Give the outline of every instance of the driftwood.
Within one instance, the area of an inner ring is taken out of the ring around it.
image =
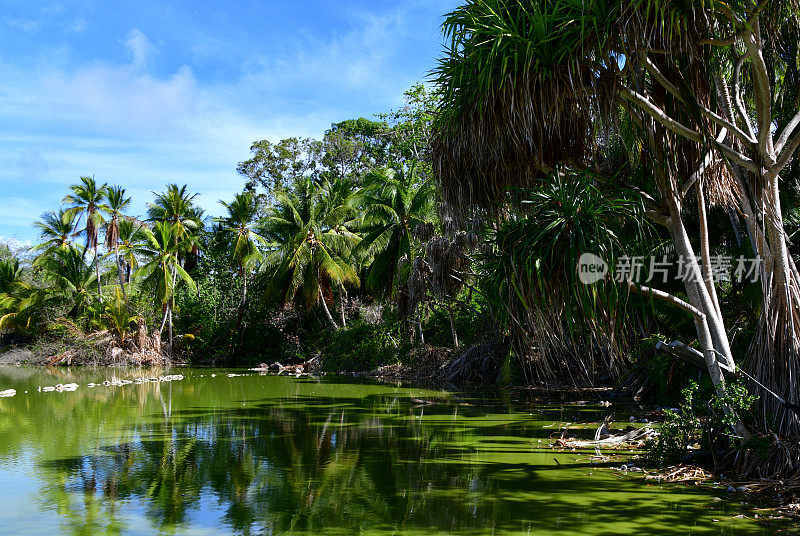
[[[656,433],[651,427],[644,427],[632,430],[623,434],[613,435],[603,439],[589,441],[571,440],[565,442],[567,446],[575,448],[604,447],[628,447],[632,444],[637,444],[634,446],[639,446],[647,439],[654,436]]]
[[[263,373],[274,372],[278,374],[288,373],[289,374],[310,374],[317,373],[321,371],[319,356],[317,356],[302,363],[290,365],[283,365],[279,362],[274,362],[271,364],[262,363],[255,367],[249,370]]]
[[[610,425],[613,414],[605,417],[598,427],[595,432],[594,440],[579,440],[573,437],[567,437],[565,428],[562,433],[561,437],[555,440],[552,445],[557,447],[578,448],[595,448],[598,456],[601,455],[599,448],[640,448],[646,440],[656,435],[656,431],[650,427],[634,428],[621,433],[613,434],[611,430]]]

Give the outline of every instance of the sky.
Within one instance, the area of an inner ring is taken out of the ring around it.
[[[248,158],[251,142],[264,139],[275,141],[289,136],[320,137],[332,122],[378,114],[403,105],[403,92],[417,81],[425,81],[442,50],[441,24],[443,15],[457,6],[455,0],[338,0],[214,1],[90,0],[84,1],[0,0],[0,240],[31,244],[38,238],[32,223],[44,212],[58,207],[69,186],[85,176],[126,187],[133,200],[131,215],[143,214],[147,202],[168,183],[188,184],[210,216],[220,214],[219,199],[228,199],[245,184],[236,171],[237,163]]]

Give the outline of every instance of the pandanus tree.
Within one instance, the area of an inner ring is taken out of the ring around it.
[[[488,233],[492,248],[482,256],[483,287],[493,303],[500,304],[502,317],[509,324],[515,346],[519,348],[538,348],[532,357],[520,351],[521,368],[528,381],[555,382],[568,378],[581,383],[591,383],[601,377],[620,378],[628,371],[630,348],[630,326],[637,324],[627,303],[627,291],[620,289],[613,279],[602,279],[590,285],[581,282],[582,275],[574,268],[583,253],[593,253],[611,264],[625,255],[635,256],[648,246],[649,227],[643,217],[642,205],[634,192],[598,182],[596,174],[588,171],[562,170],[551,178],[544,179],[531,190],[519,193],[523,209],[520,215],[503,221]]]
[[[307,307],[320,304],[329,322],[335,330],[339,327],[331,313],[327,303],[333,301],[335,291],[344,289],[345,285],[358,286],[359,280],[351,261],[351,249],[358,243],[359,237],[348,228],[347,211],[340,202],[334,203],[332,198],[319,195],[320,186],[310,179],[300,179],[291,192],[283,191],[276,193],[276,204],[269,212],[262,225],[261,235],[269,241],[271,250],[262,266],[270,278],[269,289],[282,303],[293,302],[299,293]]]
[[[137,271],[137,277],[141,278],[143,285],[154,290],[156,301],[162,308],[164,316],[159,329],[159,333],[163,332],[165,326],[169,321],[169,345],[173,346],[173,323],[172,316],[174,305],[174,298],[177,285],[182,282],[194,290],[196,286],[192,278],[180,264],[179,256],[186,251],[187,243],[179,237],[180,230],[176,225],[161,221],[155,224],[153,229],[143,228],[145,244],[141,249],[142,254],[147,258],[147,262]]]
[[[104,204],[107,188],[107,184],[98,185],[94,178],[83,176],[79,184],[69,186],[72,193],[64,197],[63,202],[70,206],[69,211],[76,215],[79,222],[81,217],[85,217],[85,226],[83,231],[86,242],[86,250],[93,249],[95,260],[94,264],[98,294],[102,298],[101,282],[99,271],[98,253],[99,231],[105,222],[103,215],[109,208]]]
[[[33,251],[43,251],[42,255],[46,255],[56,249],[65,249],[73,246],[73,240],[77,233],[76,216],[74,212],[70,210],[58,209],[60,210],[47,212],[42,215],[40,220],[33,224],[39,229],[42,242],[30,249]]]
[[[638,159],[653,174],[657,194],[647,199],[652,219],[669,230],[677,253],[686,260],[689,277],[685,278],[686,300],[634,285],[633,289],[668,300],[693,316],[704,357],[720,396],[726,392],[720,368],[736,369],[709,267],[710,247],[706,218],[709,202],[734,208],[746,225],[754,251],[762,257],[763,307],[748,364],[756,379],[785,400],[796,390],[800,371],[800,300],[798,273],[788,253],[779,195],[781,172],[793,161],[800,139],[797,109],[798,13],[797,2],[738,0],[701,1],[643,0],[541,0],[533,2],[502,0],[470,0],[448,16],[444,27],[451,43],[436,72],[444,94],[434,151],[444,195],[453,207],[491,207],[510,186],[529,186],[533,178],[563,162],[579,167],[588,166],[604,138],[595,134],[620,124],[620,115],[631,119],[640,139]],[[780,400],[763,393],[762,408],[781,432],[800,432],[800,418],[782,408]],[[689,204],[695,204],[700,215],[700,228],[690,232],[701,246],[697,256],[683,214]],[[747,432],[736,424],[739,436]]]
[[[105,196],[108,216],[108,220],[105,224],[105,245],[108,252],[114,254],[120,288],[124,299],[126,294],[119,249],[120,243],[120,224],[126,218],[123,212],[130,206],[131,198],[126,196],[126,190],[119,186],[114,186],[106,189]]]
[[[363,211],[361,222],[364,237],[354,250],[354,255],[365,259],[368,266],[365,283],[368,290],[384,292],[390,296],[394,296],[400,264],[403,258],[410,262],[413,256],[412,245],[412,232],[416,226],[428,223],[434,218],[434,194],[432,182],[424,180],[415,182],[413,173],[387,169],[371,171],[365,178],[365,187],[359,196]]]
[[[255,229],[258,212],[258,207],[254,193],[248,192],[235,194],[233,201],[229,203],[219,201],[227,211],[227,215],[216,220],[219,224],[221,232],[227,237],[230,245],[230,264],[236,267],[242,278],[242,298],[240,304],[240,319],[242,309],[246,303],[247,295],[248,272],[258,263],[262,256],[259,246],[266,246],[266,241]]]

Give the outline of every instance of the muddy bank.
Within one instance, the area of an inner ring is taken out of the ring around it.
[[[79,366],[127,366],[144,367],[165,366],[175,361],[169,357],[169,349],[162,345],[159,334],[149,335],[145,326],[141,324],[136,331],[129,336],[122,338],[117,334],[105,330],[86,334],[74,327],[57,334],[44,334],[29,342],[18,342],[14,344],[0,347],[0,365]]]

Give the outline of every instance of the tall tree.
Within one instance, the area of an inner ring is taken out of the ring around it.
[[[118,251],[120,262],[124,272],[124,281],[130,286],[133,271],[138,267],[139,258],[145,255],[146,233],[146,227],[144,223],[131,218],[123,218],[118,223],[117,229],[118,237]]]
[[[56,211],[50,211],[43,214],[40,220],[33,224],[39,229],[43,242],[33,247],[31,251],[43,251],[42,255],[48,254],[55,249],[64,249],[72,246],[74,237],[77,233],[76,216],[74,211],[59,209]]]
[[[432,221],[434,214],[434,194],[432,182],[428,181],[416,184],[412,182],[413,172],[406,173],[390,169],[378,169],[366,175],[364,189],[360,194],[360,202],[364,210],[361,222],[364,236],[353,252],[358,257],[364,257],[368,265],[365,283],[368,290],[385,292],[389,296],[394,295],[401,258],[411,262],[413,257],[412,244],[412,232],[415,227]]]
[[[105,222],[102,214],[109,208],[103,203],[108,186],[104,183],[99,186],[94,178],[85,176],[80,178],[81,183],[69,186],[72,193],[64,197],[63,203],[70,205],[69,210],[78,216],[78,220],[85,216],[85,226],[83,231],[86,239],[86,249],[93,249],[95,258],[94,264],[98,294],[102,300],[101,281],[99,271],[98,253],[99,231]]]
[[[169,343],[171,349],[173,344],[173,314],[175,290],[178,283],[182,281],[192,289],[196,289],[196,285],[191,277],[180,264],[179,257],[187,248],[187,244],[180,236],[181,231],[177,224],[160,221],[155,224],[153,229],[143,228],[146,244],[141,250],[148,260],[139,270],[136,276],[141,278],[143,285],[153,289],[155,293],[156,300],[163,308],[164,316],[159,329],[159,333],[163,332],[165,325],[169,321]]]
[[[239,308],[241,317],[241,311],[247,300],[247,291],[248,271],[263,257],[258,245],[266,245],[266,240],[256,232],[255,226],[258,213],[258,207],[254,193],[246,191],[235,195],[232,203],[220,202],[227,211],[227,215],[217,219],[222,233],[228,237],[231,243],[230,260],[231,265],[235,265],[242,278],[243,284],[242,297]]]
[[[47,279],[53,283],[54,287],[70,298],[72,306],[68,314],[75,319],[84,312],[90,300],[90,289],[97,276],[96,266],[100,260],[96,257],[87,263],[83,253],[76,248],[70,248],[55,250],[52,255],[45,257],[41,265],[44,269]]]
[[[107,203],[107,210],[109,218],[105,225],[105,244],[107,251],[114,253],[120,288],[125,299],[127,299],[119,250],[120,236],[120,222],[125,219],[123,212],[130,206],[131,198],[125,196],[126,190],[119,186],[114,186],[106,189],[105,195]]]
[[[344,216],[347,212],[341,204],[319,195],[319,187],[312,179],[303,179],[297,183],[296,188],[292,192],[281,191],[276,194],[277,203],[269,212],[263,223],[262,235],[270,242],[271,250],[263,265],[270,278],[269,288],[283,303],[293,301],[299,292],[302,296],[307,307],[320,304],[329,322],[335,330],[339,327],[329,309],[328,302],[333,300],[335,291],[344,289],[345,285],[358,286],[359,280],[351,261],[351,250],[359,242],[359,237],[349,229]]]
[[[726,392],[720,369],[736,370],[730,344],[710,274],[710,249],[706,217],[709,199],[742,213],[755,251],[763,258],[764,305],[751,355],[752,373],[784,400],[796,391],[800,367],[800,297],[797,271],[788,255],[779,195],[780,174],[792,160],[800,138],[794,131],[800,123],[800,114],[779,116],[773,103],[796,99],[798,8],[795,2],[637,0],[545,1],[470,0],[448,16],[444,29],[451,42],[437,72],[443,91],[443,112],[439,117],[434,161],[441,176],[444,196],[456,206],[493,205],[509,187],[531,185],[531,179],[563,162],[586,167],[600,142],[594,136],[603,128],[621,124],[619,112],[632,119],[641,136],[639,161],[650,169],[657,187],[657,197],[647,199],[652,217],[669,231],[678,254],[687,260],[686,301],[656,291],[632,286],[637,290],[665,298],[693,316],[708,368],[720,395]],[[763,408],[785,433],[800,431],[800,419],[764,391]],[[701,247],[696,256],[683,215],[688,204],[697,204],[701,228],[693,233]],[[737,434],[747,433],[737,424]]]
[[[175,184],[168,184],[165,192],[155,193],[155,200],[148,204],[147,213],[149,222],[165,222],[174,227],[174,239],[179,240],[198,231],[202,228],[203,211],[193,202],[198,194],[189,194],[187,185],[179,186]]]

